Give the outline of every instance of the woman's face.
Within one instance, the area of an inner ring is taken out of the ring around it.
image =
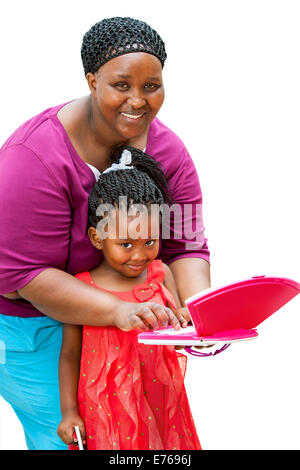
[[[151,122],[158,112],[164,101],[164,90],[162,78],[162,68],[159,59],[152,55],[142,52],[126,54],[112,59],[105,64],[94,74],[88,73],[87,77],[94,104],[94,112],[95,128],[100,129],[104,137],[121,142],[136,138],[146,133]]]

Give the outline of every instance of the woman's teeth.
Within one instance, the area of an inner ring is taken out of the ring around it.
[[[137,119],[143,116],[143,113],[138,115],[129,114],[122,112],[121,114],[131,119]]]

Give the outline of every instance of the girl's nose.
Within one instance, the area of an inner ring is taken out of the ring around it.
[[[144,253],[143,250],[135,250],[131,257],[132,261],[141,262],[145,262],[147,258]]]

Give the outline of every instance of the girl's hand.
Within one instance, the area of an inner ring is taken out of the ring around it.
[[[179,307],[175,312],[175,314],[179,321],[182,327],[187,327],[190,322],[191,324],[191,318],[189,314],[188,309],[185,307]]]
[[[163,305],[152,302],[138,303],[126,303],[119,308],[114,317],[114,325],[124,331],[129,331],[137,328],[146,331],[159,328],[160,327],[165,327],[169,324],[176,330],[180,330],[180,322],[177,317],[170,308],[166,307]]]
[[[177,317],[181,323],[182,326],[185,327],[190,323],[192,323],[191,320],[189,313],[187,308],[182,308],[184,307],[177,309],[175,313]],[[208,348],[213,346],[215,345],[209,345],[207,346],[193,346],[197,349],[201,349]],[[175,348],[176,350],[180,350],[186,347],[187,346],[176,345]],[[183,324],[183,320],[185,323],[186,324]]]
[[[80,416],[77,412],[71,412],[63,415],[62,419],[57,429],[57,433],[64,443],[68,445],[75,444],[73,445],[78,445],[76,438],[74,438],[74,430],[75,432],[74,426],[78,426],[81,434],[83,446],[86,444],[86,433],[85,429],[84,422]]]
[[[181,307],[177,309],[175,313],[177,317],[181,323],[182,327],[187,327],[190,322],[191,324],[191,319],[187,308],[185,307]],[[185,348],[185,346],[177,345],[175,346],[175,350],[180,350]]]

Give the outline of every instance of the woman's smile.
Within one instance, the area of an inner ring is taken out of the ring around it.
[[[89,73],[87,77],[93,98],[94,108],[93,116],[96,132],[100,134],[106,133],[108,140],[118,143],[138,138],[146,134],[151,123],[163,104],[164,98],[164,90],[162,78],[162,67],[158,58],[148,53],[138,52],[119,56],[106,63],[94,74]]]
[[[130,113],[121,112],[122,116],[123,116],[128,119],[136,121],[136,120],[140,120],[146,113],[143,112],[143,113],[136,114]]]

